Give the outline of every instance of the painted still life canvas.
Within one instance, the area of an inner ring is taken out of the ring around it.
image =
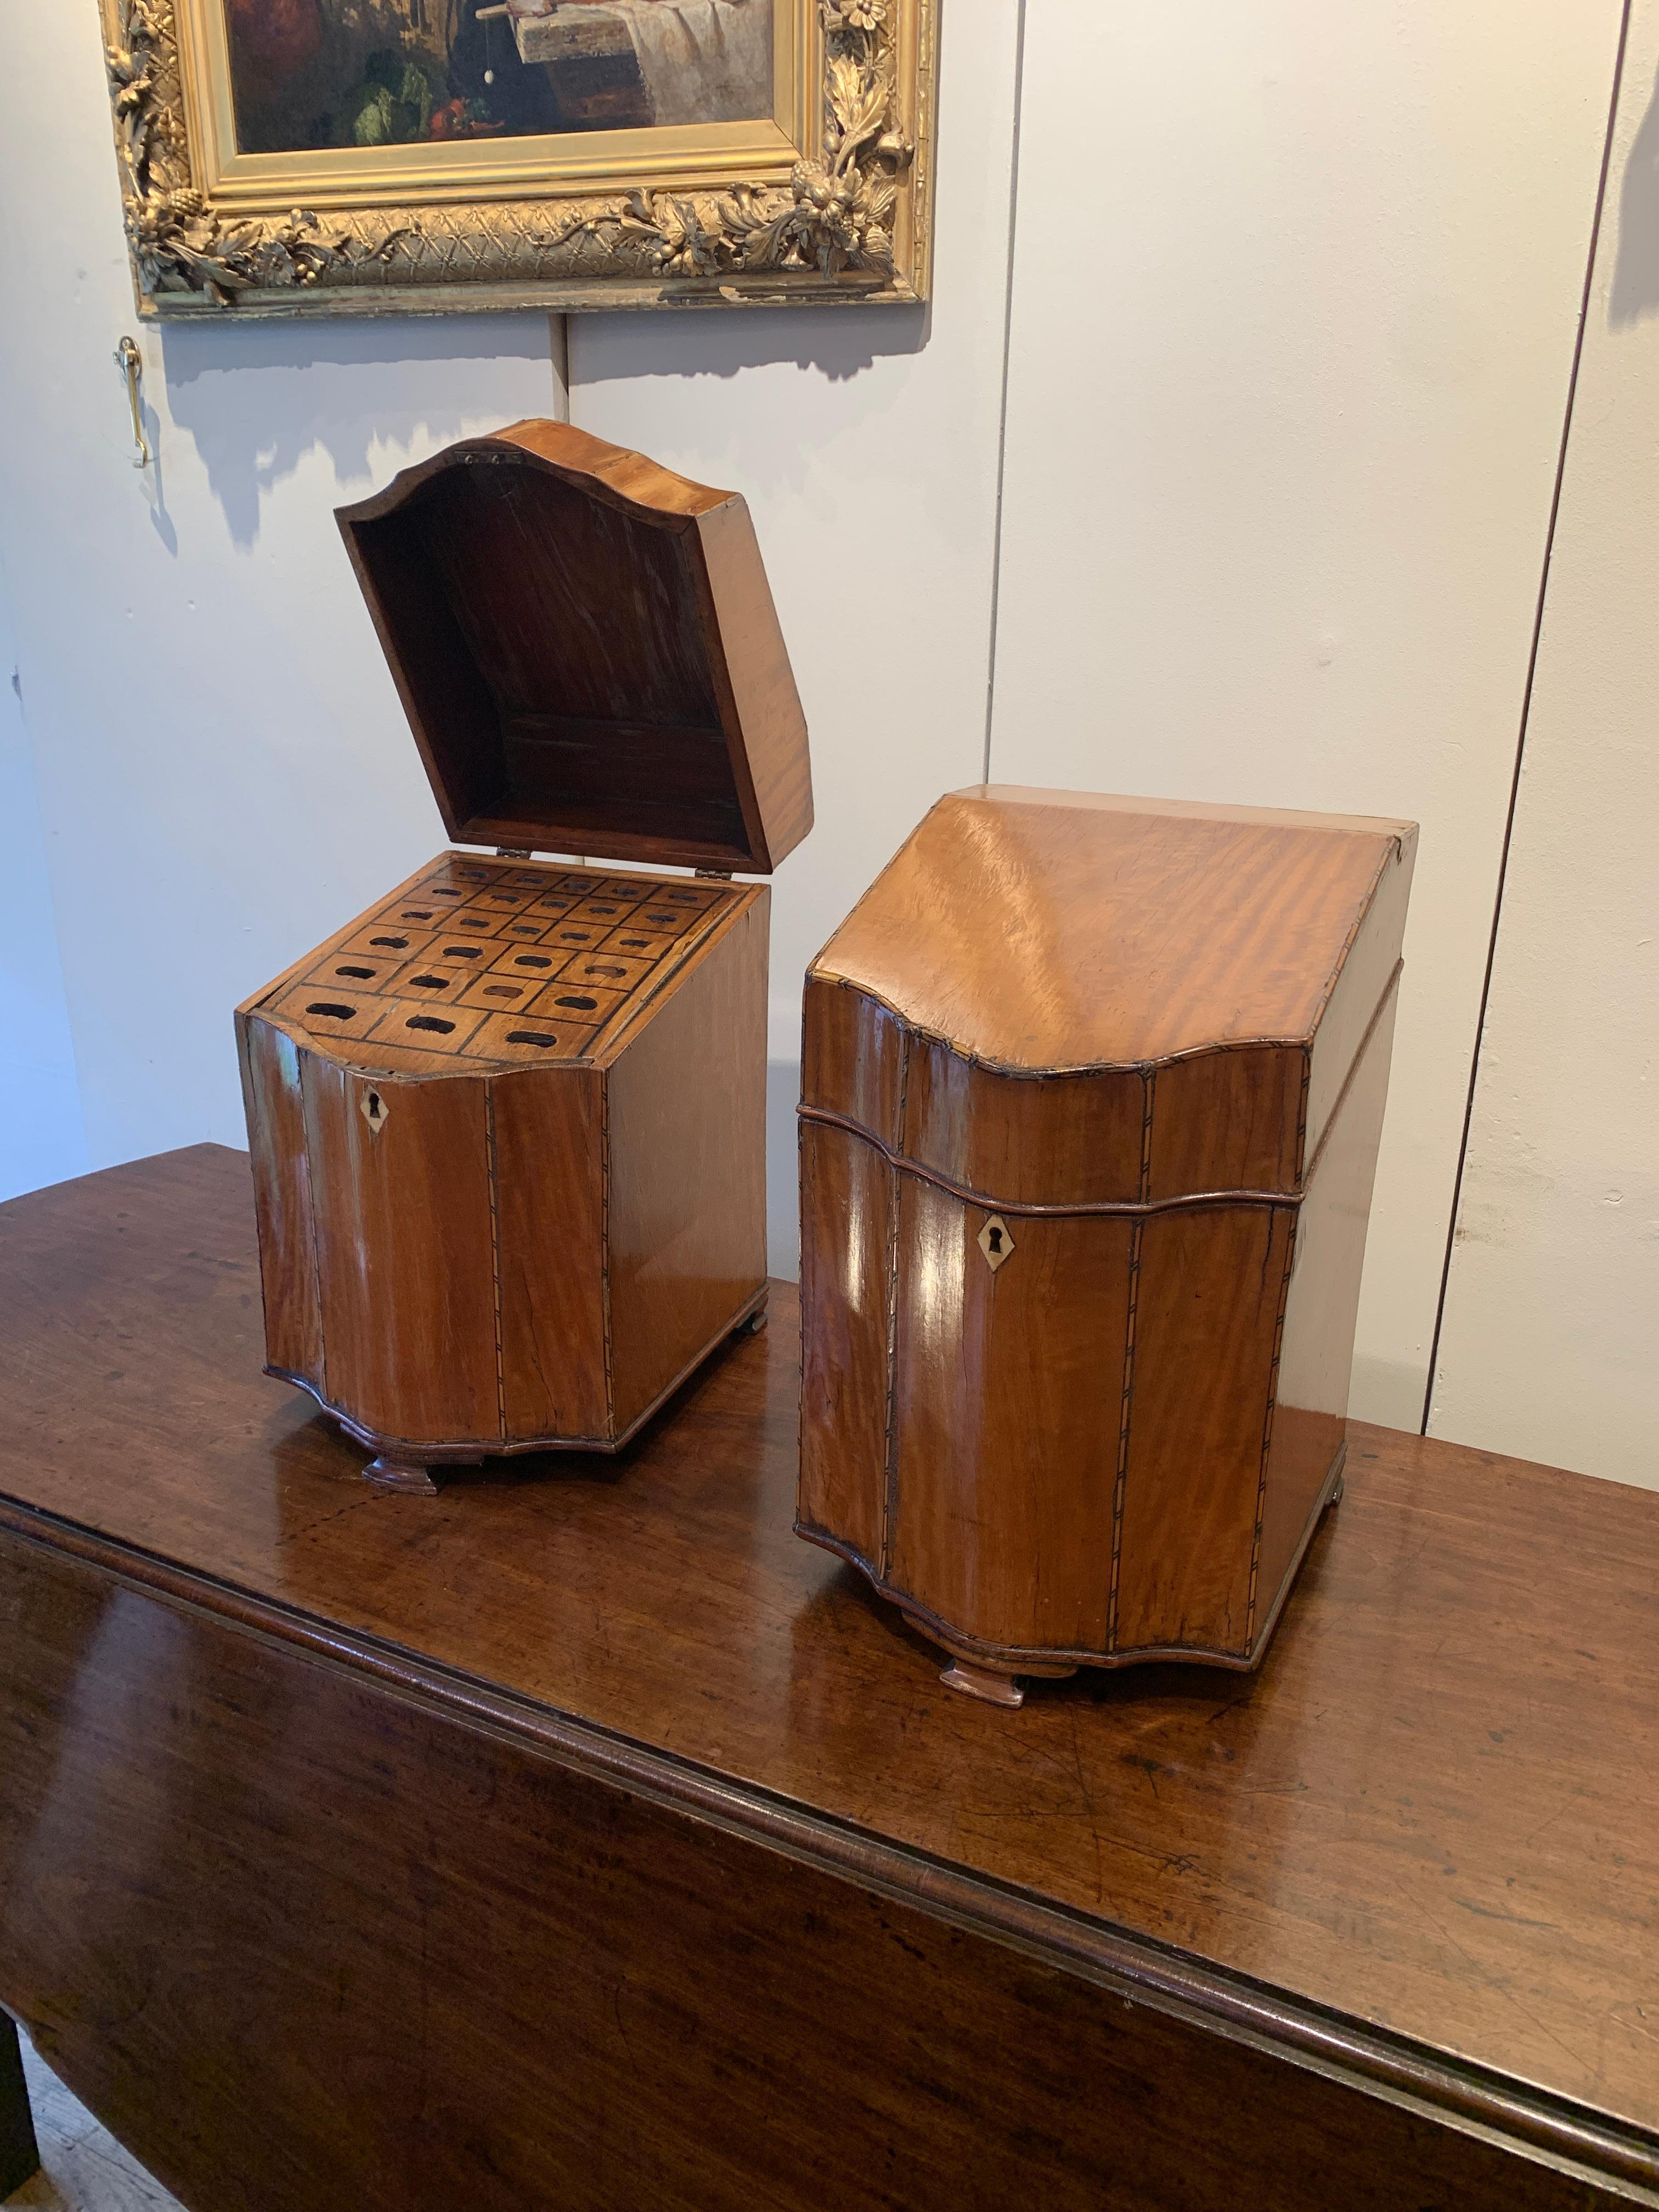
[[[839,300],[904,302],[927,297],[930,239],[935,0],[100,0],[128,236],[140,313],[199,315],[391,312],[527,305],[599,307]]]
[[[228,0],[231,79],[239,151],[251,154],[758,120],[771,115],[774,98],[773,0],[611,0],[611,5],[481,4],[481,0]]]

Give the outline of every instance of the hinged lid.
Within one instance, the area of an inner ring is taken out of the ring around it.
[[[769,873],[811,828],[812,813],[806,728],[748,511],[741,497],[691,483],[642,457],[556,422],[530,420],[453,446],[337,515],[451,839],[459,842]]]
[[[1416,832],[1410,823],[984,786],[939,800],[808,969],[801,1113],[860,1129],[901,1162],[987,1204],[1150,1207],[1239,1193],[1298,1199],[1361,1054],[1389,1032]]]
[[[1400,821],[985,785],[949,794],[935,805],[813,963],[812,974],[863,988],[968,1058],[1030,1073],[1084,1067],[1136,1067],[1255,1042],[1310,1042],[1385,863],[1414,848],[1416,825]]]

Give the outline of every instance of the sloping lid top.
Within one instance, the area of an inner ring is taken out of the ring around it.
[[[1217,1045],[1310,1038],[1385,864],[1417,836],[1410,823],[989,786],[950,794],[935,805],[813,963],[812,974],[866,989],[919,1029],[978,1059],[1022,1070],[1141,1065]]]
[[[642,457],[552,421],[527,421],[457,445],[399,475],[384,493],[337,514],[450,837],[462,842],[768,873],[811,828],[811,799],[805,726],[747,508],[741,497],[690,483]]]

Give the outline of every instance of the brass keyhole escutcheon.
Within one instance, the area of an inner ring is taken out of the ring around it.
[[[976,1241],[994,1274],[1014,1252],[1013,1241],[1006,1224],[1000,1216],[992,1216],[985,1224]]]
[[[377,1089],[370,1088],[361,1097],[359,1103],[360,1109],[371,1132],[378,1135],[388,1117],[388,1110],[382,1095]]]

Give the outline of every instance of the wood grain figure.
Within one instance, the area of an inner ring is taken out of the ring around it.
[[[573,852],[634,862],[771,872],[811,829],[812,808],[805,721],[745,502],[562,423],[527,419],[490,436],[465,441],[400,473],[383,493],[338,512],[339,523],[451,838],[458,843]]]
[[[811,965],[805,987],[801,1120],[804,1345],[799,1533],[847,1557],[953,1659],[946,1681],[1000,1704],[1018,1704],[1018,1678],[1176,1657],[1248,1669],[1259,1663],[1296,1567],[1340,1480],[1353,1335],[1416,832],[1412,824],[986,787],[942,799]]]

